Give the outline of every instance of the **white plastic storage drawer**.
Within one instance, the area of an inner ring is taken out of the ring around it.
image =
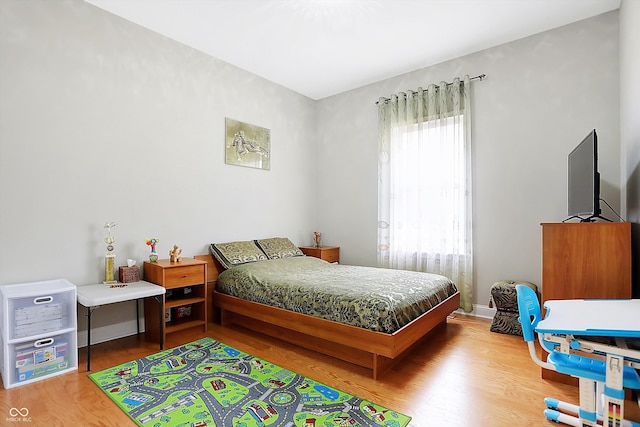
[[[6,286],[2,288],[4,317],[3,334],[6,341],[45,335],[71,328],[76,328],[76,287],[65,279],[59,279],[50,281],[29,283]]]
[[[38,339],[9,344],[4,365],[3,380],[5,388],[9,388],[67,372],[77,369],[77,354],[76,331],[66,333]]]

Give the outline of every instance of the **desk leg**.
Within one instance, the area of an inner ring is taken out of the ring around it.
[[[581,427],[592,426],[598,426],[597,421],[597,400],[599,400],[599,396],[597,396],[597,388],[596,381],[581,377],[579,379],[579,399],[580,405],[578,411],[579,418]]]
[[[163,350],[164,348],[164,295],[160,295],[154,297],[158,303],[159,307],[159,335],[160,349]]]
[[[137,332],[138,336],[140,334],[139,315],[139,299],[137,299],[135,300],[136,308],[136,318],[137,328]]]
[[[623,357],[607,354],[606,359],[606,380],[605,385],[604,414],[604,420],[603,425],[611,427],[620,427],[624,418],[624,400],[623,377],[624,361]]]
[[[93,310],[96,307],[87,307],[86,309],[87,323],[87,371],[90,371],[90,366],[91,346],[91,318]]]

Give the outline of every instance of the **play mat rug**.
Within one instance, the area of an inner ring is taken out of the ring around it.
[[[138,426],[221,427],[286,426],[295,427],[372,426],[407,427],[410,417],[335,389],[209,338],[205,338],[88,375]]]

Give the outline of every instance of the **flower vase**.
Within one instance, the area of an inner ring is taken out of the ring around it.
[[[158,259],[158,255],[156,251],[156,245],[158,244],[159,240],[158,238],[152,238],[150,239],[146,239],[146,245],[150,247],[151,249],[151,253],[149,254],[149,258],[150,262],[155,263]]]

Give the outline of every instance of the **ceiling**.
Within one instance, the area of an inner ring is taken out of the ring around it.
[[[621,0],[84,0],[98,7],[314,99],[319,99],[551,29],[619,8]]]

